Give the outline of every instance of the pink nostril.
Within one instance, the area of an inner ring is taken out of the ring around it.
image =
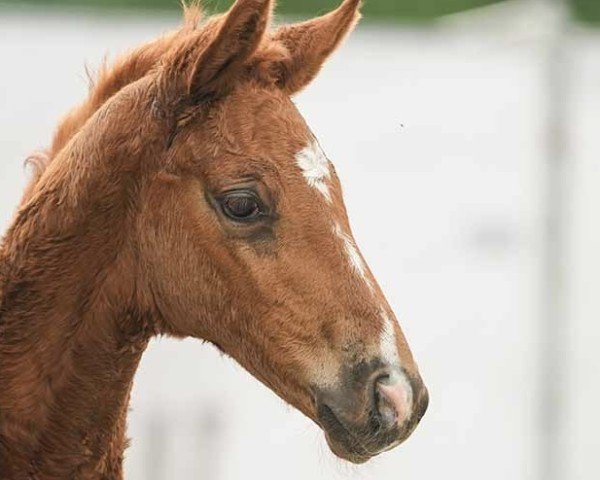
[[[377,382],[376,387],[380,397],[378,404],[379,413],[386,424],[391,425],[395,423],[401,425],[411,416],[412,400],[412,390],[409,383],[402,378],[393,383],[389,383],[389,379],[384,379]]]

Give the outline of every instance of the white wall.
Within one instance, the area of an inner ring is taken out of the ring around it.
[[[572,164],[569,205],[569,268],[568,287],[569,327],[567,331],[567,368],[565,432],[563,444],[566,453],[566,468],[572,479],[600,478],[600,437],[598,433],[600,426],[600,414],[598,410],[600,403],[600,294],[600,150],[600,37],[600,33],[580,31],[574,34],[571,41],[573,51],[569,102],[570,108],[570,160]]]

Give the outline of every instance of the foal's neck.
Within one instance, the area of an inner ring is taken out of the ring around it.
[[[145,155],[135,131],[126,126],[110,127],[109,112],[101,112],[102,123],[95,117],[52,163],[17,216],[0,249],[0,478],[120,478],[127,406],[133,378],[142,354],[154,330],[151,314],[140,305],[134,248],[130,248],[135,232],[135,200],[139,179],[139,157]],[[144,115],[138,100],[136,105],[124,110]],[[119,151],[107,151],[106,145],[119,145]],[[121,113],[119,120],[134,122]]]
[[[0,353],[0,478],[49,478],[120,478],[123,451],[125,447],[125,419],[133,377],[149,337],[139,328],[139,314],[123,312],[120,316],[101,307],[92,307],[84,314],[45,308],[38,315],[34,307],[25,316],[12,309],[2,313]]]

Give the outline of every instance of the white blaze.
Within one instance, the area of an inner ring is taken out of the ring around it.
[[[381,318],[383,322],[383,326],[380,338],[380,350],[381,358],[389,365],[400,365],[400,361],[397,348],[395,328],[394,327],[394,322],[383,308],[381,311]]]
[[[380,307],[380,315],[382,326],[379,341],[380,358],[391,368],[388,380],[389,385],[397,385],[402,388],[404,396],[403,400],[406,410],[405,415],[409,416],[412,408],[412,389],[406,376],[400,368],[401,363],[396,340],[395,321],[390,317],[385,308]],[[330,190],[328,182],[331,177],[330,163],[324,153],[316,139],[296,154],[296,162],[309,186],[316,189],[325,199],[328,204],[332,202]],[[345,232],[339,223],[334,221],[332,230],[336,237],[340,239],[349,264],[352,270],[367,286],[371,294],[375,293],[374,285],[369,276],[367,266],[350,234]],[[336,362],[326,362],[320,366],[319,376],[321,384],[335,384],[335,369],[330,368]]]
[[[341,226],[337,222],[334,225],[334,232],[342,241],[346,255],[353,270],[361,277],[368,287],[372,294],[374,290],[372,282],[367,275],[367,268],[365,263],[354,242],[350,236],[342,230]]]
[[[316,189],[324,196],[328,203],[332,201],[327,181],[331,176],[329,162],[319,144],[315,139],[308,146],[296,154],[296,160],[308,184],[312,187]]]
[[[396,394],[404,396],[400,403],[403,408],[397,410],[398,414],[403,409],[403,417],[402,421],[411,417],[413,405],[413,390],[409,380],[404,372],[401,368],[401,362],[397,346],[396,338],[395,321],[389,315],[383,306],[380,311],[380,316],[383,323],[382,330],[380,336],[380,358],[391,369],[386,384],[393,388]]]

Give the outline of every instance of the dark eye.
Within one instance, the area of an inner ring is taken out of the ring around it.
[[[221,207],[225,215],[234,220],[239,221],[250,221],[255,220],[264,214],[262,203],[254,193],[250,192],[234,192],[224,195],[220,200]]]

